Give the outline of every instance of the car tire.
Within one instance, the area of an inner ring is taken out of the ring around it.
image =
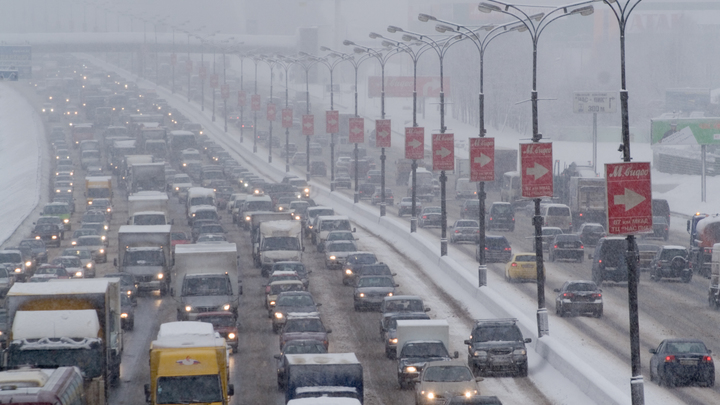
[[[548,258],[550,262],[554,262],[555,260],[555,258],[553,254],[551,253],[549,253]]]
[[[356,312],[360,312],[360,307],[359,305],[355,303],[354,306],[354,311]]]
[[[578,263],[583,263],[584,259],[584,252],[583,255],[580,255],[577,260]]]
[[[528,366],[526,362],[525,364],[518,366],[517,375],[515,376],[520,377],[527,377],[528,375]]]
[[[689,275],[684,275],[681,277],[681,281],[684,283],[690,283],[690,282],[692,279],[692,273],[689,273]]]
[[[595,318],[601,318],[603,315],[603,309],[601,308],[593,314]]]

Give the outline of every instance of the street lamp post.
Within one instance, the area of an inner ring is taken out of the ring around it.
[[[638,293],[638,283],[639,277],[634,248],[635,244],[634,235],[627,235],[627,244],[626,261],[628,268],[628,291],[630,346],[631,352],[631,399],[633,405],[644,405],[644,383],[641,366],[639,332]],[[631,162],[628,100],[629,96],[627,88],[625,64],[625,29],[631,13],[641,0],[626,0],[624,4],[615,0],[603,0],[612,10],[618,22],[620,34],[621,89],[620,93],[621,109],[622,141],[623,162]]]
[[[578,14],[584,16],[594,13],[594,8],[590,4],[595,0],[585,1],[555,8],[539,17],[533,18],[517,6],[500,2],[495,0],[490,0],[486,3],[480,3],[478,9],[482,12],[499,12],[510,16],[520,21],[524,28],[531,36],[533,48],[532,90],[531,94],[532,110],[532,121],[533,131],[532,142],[538,143],[542,138],[538,126],[537,67],[537,46],[540,35],[549,24],[560,18]],[[542,337],[549,334],[548,314],[545,305],[545,277],[543,263],[542,238],[542,227],[543,221],[540,215],[540,198],[535,198],[533,223],[535,230],[535,242],[537,277],[538,310],[537,315],[538,337]]]
[[[454,35],[443,39],[438,42],[427,36],[422,34],[411,32],[395,26],[389,26],[388,31],[392,33],[399,32],[404,32],[402,39],[407,42],[421,42],[429,46],[435,51],[439,58],[440,76],[440,134],[445,133],[446,129],[445,122],[445,110],[443,74],[443,63],[447,50],[454,44],[461,40],[462,36]],[[440,175],[441,193],[441,241],[440,252],[441,256],[447,255],[447,215],[446,190],[447,176],[445,170],[442,170]]]
[[[257,112],[253,107],[253,153],[257,153]],[[253,54],[252,58],[255,66],[254,71],[254,95],[257,95],[257,69],[259,60],[259,56]]]
[[[354,55],[344,53],[336,51],[331,51],[339,55],[345,60],[352,64],[354,69],[354,116],[358,118],[358,71],[361,63],[371,58],[371,55],[367,54],[355,59]],[[354,163],[355,167],[354,174],[354,203],[359,203],[359,179],[357,167],[358,167],[358,145],[356,142],[354,149]],[[334,170],[335,161],[331,161],[331,164]],[[350,41],[345,41],[346,42],[350,43]]]
[[[311,55],[301,52],[301,58],[296,59],[295,62],[298,65],[302,67],[305,72],[306,82],[306,114],[310,115],[309,83],[309,70],[318,62],[313,59]],[[310,179],[310,137],[306,135],[306,180],[309,181]]]
[[[351,41],[345,40],[344,45],[355,45],[354,52],[357,53],[365,53],[377,59],[381,67],[381,119],[385,120],[385,95],[384,78],[385,66],[390,57],[402,51],[396,48],[388,50],[384,53],[382,51],[358,45]],[[386,158],[385,151],[385,147],[381,147],[381,154],[380,158],[381,162],[381,190],[380,215],[381,217],[386,215],[386,209],[385,176],[386,172],[385,167],[385,162]],[[357,184],[358,168],[358,157],[357,144],[355,144],[355,168],[356,182]],[[391,136],[390,132],[387,136]],[[377,132],[376,134],[376,141],[377,139]]]
[[[213,73],[211,77],[212,100],[212,113],[211,122],[215,122],[216,118],[215,114],[216,112],[215,105],[217,85],[216,78],[216,52],[217,48],[214,42],[212,45],[213,51]],[[215,81],[215,85],[213,87],[212,82]]]
[[[417,63],[421,55],[431,47],[428,45],[420,43],[421,47],[415,50],[410,46],[401,42],[390,39],[376,33],[370,33],[371,38],[378,38],[383,39],[382,45],[386,47],[396,47],[410,56],[413,63],[413,127],[418,127],[417,120]],[[417,186],[416,175],[418,166],[417,159],[412,159],[411,172],[411,209],[410,232],[414,234],[417,230]]]
[[[320,48],[321,51],[329,51],[328,57],[336,58],[331,61],[326,58],[319,58],[318,61],[328,67],[330,75],[330,110],[334,111],[334,103],[333,72],[336,66],[345,59],[342,55],[326,47],[322,46]],[[335,191],[335,164],[334,166],[335,136],[337,134],[331,133],[330,148],[331,184],[331,191]]]
[[[478,126],[480,139],[485,137],[486,132],[484,122],[484,98],[483,85],[484,81],[483,68],[484,54],[488,44],[495,38],[501,34],[513,31],[522,26],[516,23],[514,28],[508,26],[511,24],[504,24],[499,26],[491,25],[486,25],[474,30],[459,24],[437,19],[436,17],[425,14],[419,14],[419,20],[424,22],[431,21],[435,21],[441,23],[436,26],[436,31],[443,33],[450,32],[462,35],[462,37],[470,39],[479,52],[479,119]],[[477,187],[477,192],[479,207],[479,232],[477,252],[478,264],[478,286],[481,287],[487,285],[487,270],[485,250],[486,246],[485,211],[485,202],[486,196],[484,182],[478,182]],[[481,37],[480,31],[488,31],[485,35]]]
[[[287,109],[289,106],[289,88],[288,83],[289,69],[295,61],[291,59],[278,55],[277,56],[275,63],[284,70],[285,76],[285,108]],[[287,126],[285,129],[285,171],[286,173],[290,171],[289,141],[289,129]]]
[[[275,64],[274,60],[266,56],[262,56],[261,61],[265,62],[269,66],[270,70],[270,83],[268,104],[271,104],[273,101],[273,79],[274,73],[273,69]],[[269,121],[268,154],[268,163],[272,163],[272,141],[273,125],[273,121],[271,120]]]
[[[239,54],[240,62],[240,91],[243,95],[244,99],[242,105],[240,105],[240,142],[244,144],[244,109],[247,102],[244,92],[244,58],[242,54]]]

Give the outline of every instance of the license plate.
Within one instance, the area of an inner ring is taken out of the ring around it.
[[[532,264],[525,264],[521,265],[521,268],[532,268],[535,266]]]
[[[680,363],[681,365],[688,366],[696,366],[698,362],[696,361],[698,360],[681,360]]]

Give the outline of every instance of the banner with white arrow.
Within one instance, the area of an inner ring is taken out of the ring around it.
[[[326,113],[326,133],[333,134],[339,132],[339,110],[327,110]]]
[[[415,159],[420,160],[424,158],[424,127],[405,127],[405,159]]]
[[[435,171],[450,171],[454,170],[454,134],[432,134],[432,147],[433,169]]]
[[[553,182],[552,169],[553,165],[552,154],[552,143],[545,143],[533,142],[535,143],[520,144],[521,160],[521,186],[522,196],[526,198],[532,198],[553,197]]]
[[[495,181],[494,158],[494,138],[481,138],[469,138],[470,172],[470,181],[476,182]]]
[[[391,119],[377,119],[376,122],[376,135],[375,146],[382,148],[391,148]]]
[[[607,193],[608,234],[616,235],[638,234],[652,231],[652,192],[650,162],[630,162],[626,163],[605,164],[605,174]]]
[[[310,136],[314,135],[314,115],[303,115],[302,122],[302,134],[306,136]]]
[[[356,117],[350,117],[349,120],[349,136],[348,143],[364,143],[364,118]]]

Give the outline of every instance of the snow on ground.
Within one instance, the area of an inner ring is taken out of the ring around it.
[[[29,215],[38,208],[42,195],[46,200],[49,169],[44,139],[44,128],[42,120],[30,104],[19,91],[14,88],[14,84],[0,83],[0,144],[0,206],[2,210],[0,217],[0,244],[4,244],[19,227],[26,228],[28,233],[35,216]],[[15,245],[27,232],[19,232],[17,237],[10,242]]]

